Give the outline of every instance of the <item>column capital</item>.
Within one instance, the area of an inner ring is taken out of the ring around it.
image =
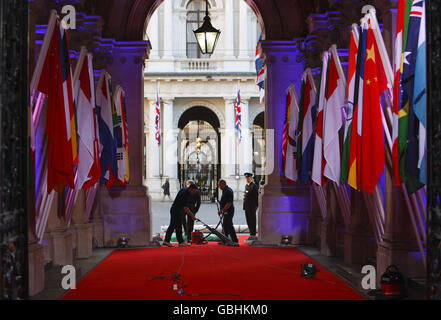
[[[224,97],[224,101],[229,104],[234,104],[236,101],[236,97]]]
[[[267,64],[282,63],[298,63],[301,58],[302,53],[300,52],[298,44],[301,39],[294,39],[296,40],[282,41],[261,41],[261,45],[263,54],[266,58]]]

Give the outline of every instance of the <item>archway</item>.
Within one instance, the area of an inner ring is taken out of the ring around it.
[[[178,176],[181,187],[184,187],[187,180],[194,180],[197,184],[201,193],[201,199],[207,201],[214,201],[217,197],[217,180],[219,179],[220,157],[220,138],[219,131],[220,125],[219,120],[215,113],[206,107],[196,106],[185,111],[181,116],[178,123],[178,127],[180,130],[178,137]]]

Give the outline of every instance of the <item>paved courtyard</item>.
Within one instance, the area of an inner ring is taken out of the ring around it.
[[[170,209],[172,202],[170,201],[166,201],[162,202],[154,201],[152,204],[152,234],[161,233],[161,226],[168,226],[170,219]],[[202,202],[201,206],[196,216],[198,218],[210,225],[215,225],[219,222],[219,218],[217,214],[217,208],[215,203],[206,202]],[[245,213],[243,209],[243,201],[235,201],[234,204],[235,208],[235,212],[233,220],[234,225],[246,225]]]

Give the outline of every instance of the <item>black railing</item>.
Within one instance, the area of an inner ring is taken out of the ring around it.
[[[179,178],[181,187],[185,187],[187,181],[191,180],[195,181],[199,189],[201,196],[201,201],[209,201],[214,202],[217,198],[217,193],[218,167],[215,165],[200,165],[200,168],[196,165],[185,165],[179,165]]]

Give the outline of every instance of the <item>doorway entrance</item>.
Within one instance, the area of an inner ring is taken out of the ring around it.
[[[178,174],[181,187],[185,187],[186,181],[190,180],[194,180],[198,186],[201,194],[201,200],[214,202],[218,198],[217,189],[217,182],[219,178],[220,141],[219,134],[219,121],[215,113],[209,109],[205,107],[196,106],[189,109],[181,116],[178,126],[181,130],[178,139]]]

